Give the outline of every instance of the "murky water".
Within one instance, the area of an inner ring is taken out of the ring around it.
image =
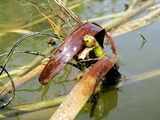
[[[103,93],[98,101],[98,104],[94,112],[93,118],[88,117],[90,113],[87,105],[82,112],[78,115],[77,120],[88,120],[92,119],[99,120],[129,120],[127,119],[134,120],[136,119],[139,120],[143,119],[148,120],[158,120],[160,117],[160,98],[159,93],[160,85],[159,76],[152,78],[148,79],[142,82],[138,82],[121,88],[119,91],[113,90]],[[156,69],[160,69],[160,57],[159,50],[160,52],[159,41],[159,31],[160,21],[139,30],[132,32],[126,34],[115,38],[119,50],[120,56],[120,60],[121,72],[125,75],[130,76],[135,75]],[[2,53],[10,48],[16,40],[22,35],[15,33],[11,32],[11,30],[16,29],[23,29],[33,31],[41,31],[48,30],[49,26],[46,21],[32,26],[24,27],[27,24],[39,19],[41,17],[36,10],[32,8],[23,0],[14,0],[10,1],[0,0],[0,51]],[[51,83],[48,91],[44,89],[32,92],[16,92],[16,97],[10,106],[14,105],[28,103],[49,99],[55,96],[65,94],[64,89],[68,90],[74,84],[69,82],[62,84],[57,84]],[[123,4],[127,0],[111,0],[95,0],[87,6],[87,10],[78,9],[78,14],[85,19],[94,18],[94,17],[118,11],[123,9]],[[47,47],[47,37],[37,37],[35,38],[29,39],[23,43],[17,50],[23,50],[44,51]],[[9,118],[12,120],[14,119],[27,120],[29,119],[34,120],[40,120],[49,119],[49,118],[53,112],[53,108],[44,110],[27,114],[13,118]],[[34,56],[23,54],[16,54],[12,59],[8,65],[8,69],[15,69],[18,67],[28,63],[36,57]],[[34,80],[26,84],[19,89],[25,89],[29,88],[31,89],[41,87],[36,77]],[[142,40],[139,34],[142,33],[147,39],[146,43],[142,49],[140,47],[142,43]],[[56,79],[65,79],[64,76],[59,75]],[[1,62],[4,60],[0,58]],[[83,5],[82,8],[86,8]]]

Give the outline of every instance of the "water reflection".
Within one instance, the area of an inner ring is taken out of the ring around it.
[[[101,120],[103,118],[107,118],[108,114],[115,108],[116,108],[118,101],[118,94],[117,89],[110,89],[104,92],[101,92],[100,95],[99,100],[98,98],[97,104],[94,111],[92,119],[93,118],[96,120]]]
[[[84,116],[84,115],[81,114],[83,114],[84,114],[83,112],[87,113],[88,119],[99,120],[101,120],[105,118],[106,119],[110,112],[114,109],[115,109],[118,103],[118,90],[114,88],[110,88],[106,90],[104,90],[95,95],[94,98],[96,97],[97,98],[96,101],[95,100],[93,104],[93,96],[92,99],[90,99],[88,103],[82,112],[78,117],[78,119],[84,119],[80,117]],[[85,118],[86,120],[86,117]]]

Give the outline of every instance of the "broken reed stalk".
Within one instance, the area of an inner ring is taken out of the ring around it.
[[[64,102],[60,105],[56,111],[52,116],[50,119],[51,120],[73,120],[77,115],[82,108],[88,100],[92,94],[94,92],[97,85],[100,81],[103,76],[110,70],[117,61],[117,57],[118,56],[114,55],[110,58],[106,57],[98,61],[90,67],[88,69],[84,74],[78,83],[73,87],[71,91],[67,96]]]
[[[10,108],[5,110],[6,111],[2,111],[0,114],[0,119],[5,119],[9,117],[13,117],[18,115],[22,115],[22,114],[36,111],[49,108],[50,107],[55,107],[61,103],[65,98],[65,96],[60,96],[62,97],[58,97],[54,99],[50,100],[43,101],[35,103],[28,104],[24,105],[20,105],[13,107]]]
[[[126,11],[121,11],[123,12],[113,13],[109,15],[105,15],[100,17],[92,18],[88,19],[87,21],[85,20],[83,21],[85,22],[89,21],[87,22],[95,22],[105,20],[114,19],[120,17],[124,17],[122,16],[126,15]],[[130,5],[128,9],[131,10],[133,10],[136,6],[141,0],[134,0],[131,5]],[[152,8],[147,8],[150,9],[148,10],[153,9],[153,6]],[[154,8],[157,7],[157,5],[154,7]],[[140,10],[140,12],[141,12],[141,11]],[[125,14],[124,15],[124,13],[125,13]],[[108,25],[107,24],[107,26],[108,26]],[[105,27],[105,26],[104,25],[104,27]]]
[[[160,16],[160,8],[158,8],[154,10],[150,12],[150,13],[143,17],[138,19],[127,22],[127,23],[120,26],[116,29],[111,32],[113,32],[113,36],[118,36],[124,34],[128,32],[134,31],[138,29],[148,25],[154,22],[157,17]]]
[[[23,114],[37,111],[45,109],[52,107],[54,107],[58,105],[62,102],[63,102],[66,96],[60,96],[62,97],[58,97],[51,100],[47,100],[39,102],[33,103],[22,105],[14,106],[9,108],[9,110],[1,111],[0,115],[0,119],[5,119],[10,117],[14,117],[18,115],[22,115]],[[155,69],[157,70],[154,70],[147,72],[137,75],[133,76],[130,77],[129,80],[124,80],[124,82],[122,82],[117,86],[118,88],[122,87],[126,85],[128,85],[144,80],[155,77],[160,75],[160,71],[159,69]]]
[[[14,84],[16,88],[22,85],[26,82],[30,80],[34,77],[41,73],[42,69],[43,70],[45,66],[46,65],[43,64],[39,65],[32,70],[26,74],[22,76],[16,77],[14,80]],[[11,83],[12,82],[10,82],[6,83],[2,88],[1,86],[0,91],[3,91],[5,92],[1,92],[3,93],[0,95],[5,95],[6,94],[13,89]]]
[[[129,4],[129,9],[134,9],[132,8],[136,7],[136,5],[140,2],[142,1],[140,0],[132,0],[132,2],[130,6]]]
[[[125,11],[121,12],[115,13],[113,13],[109,15],[99,17],[95,18],[91,18],[86,21],[85,19],[84,22],[93,22],[105,20],[116,18],[120,17],[124,15]]]
[[[112,30],[114,27],[114,29],[118,27],[119,25],[123,24],[129,20],[131,18],[139,13],[143,11],[147,8],[154,4],[154,0],[149,0],[145,2],[143,2],[145,3],[141,6],[137,8],[132,9],[128,9],[124,14],[123,17],[118,18],[113,20],[110,22],[106,24],[101,25],[105,28],[107,28],[105,29],[109,31]]]

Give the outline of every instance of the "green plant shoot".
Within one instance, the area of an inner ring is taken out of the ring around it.
[[[93,48],[94,54],[95,52],[96,57],[101,58],[105,57],[107,54],[106,53],[96,40],[93,36],[89,35],[85,35],[83,39],[86,46],[86,47]]]

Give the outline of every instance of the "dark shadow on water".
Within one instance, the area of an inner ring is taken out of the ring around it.
[[[113,87],[103,90],[102,91],[97,93],[93,96],[91,98],[88,102],[89,103],[85,106],[80,115],[78,115],[77,120],[80,120],[85,118],[86,120],[101,120],[105,118],[106,119],[110,112],[115,109],[118,103],[118,89],[117,89]],[[86,119],[87,117],[88,119]]]
[[[95,120],[100,120],[104,118],[107,118],[108,114],[115,108],[116,108],[118,101],[118,93],[117,89],[113,88],[111,88],[102,92],[98,93],[99,95],[97,96],[99,96],[97,100],[97,103],[91,106],[90,117]],[[93,107],[94,105],[94,109]]]

